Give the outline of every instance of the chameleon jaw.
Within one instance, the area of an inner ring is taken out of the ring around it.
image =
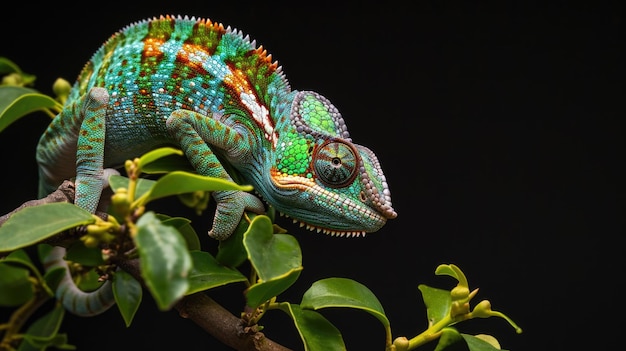
[[[365,237],[366,233],[365,231],[346,231],[334,230],[320,227],[316,226],[306,223],[294,218],[291,218],[294,224],[298,224],[302,228],[319,233],[328,234],[326,235],[341,237]],[[290,216],[279,211],[280,216],[290,218]]]
[[[299,211],[284,211],[289,207],[281,208],[278,206],[274,206],[281,216],[290,218],[301,227],[305,228],[311,231],[339,237],[364,237],[366,233],[376,231],[383,226],[387,219],[384,215],[367,206],[363,206],[349,199],[345,199],[333,198],[333,194],[317,186],[314,180],[297,176],[286,175],[272,169],[270,178],[276,189],[281,189],[281,191],[298,192],[303,193],[306,203],[314,204],[313,198],[329,198],[329,203],[333,203],[332,207],[341,203],[344,207],[345,211],[351,213],[349,221],[342,224],[343,220],[339,217],[333,220],[322,223],[313,224],[305,218],[311,217],[311,214],[307,215],[296,213]],[[326,211],[319,206],[316,211],[312,206],[308,212],[314,211],[319,212],[319,215]],[[292,210],[298,207],[291,207]],[[339,213],[335,211],[335,216]]]

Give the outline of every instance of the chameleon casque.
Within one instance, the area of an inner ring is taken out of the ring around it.
[[[263,214],[266,208],[259,197],[277,210],[310,229],[337,236],[358,236],[379,230],[388,220],[396,217],[385,177],[375,154],[367,148],[353,143],[340,113],[326,98],[315,92],[292,90],[281,68],[264,49],[239,31],[205,19],[176,16],[162,16],[136,22],[115,33],[98,49],[81,71],[62,110],[41,136],[37,149],[40,182],[39,195],[43,197],[56,189],[63,180],[75,177],[75,204],[94,213],[106,181],[104,169],[120,167],[124,162],[157,147],[172,145],[181,149],[198,174],[232,180],[225,169],[224,163],[237,170],[259,196],[239,191],[215,191],[216,210],[209,236],[219,240],[227,238],[236,227],[245,210]],[[70,312],[87,316],[102,313],[115,302],[108,281],[94,293],[83,292],[73,283],[68,269],[56,295]],[[65,248],[55,247],[44,263],[48,269],[66,264],[64,260]]]

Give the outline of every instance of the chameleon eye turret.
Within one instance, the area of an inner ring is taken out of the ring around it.
[[[314,169],[319,181],[324,185],[335,188],[342,188],[352,183],[357,174],[361,161],[357,151],[351,144],[341,141],[327,141],[318,147],[313,157]]]

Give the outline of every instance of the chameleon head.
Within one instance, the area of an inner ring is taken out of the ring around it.
[[[366,147],[352,143],[344,121],[337,109],[325,97],[313,92],[304,91],[296,93],[291,107],[289,119],[290,127],[283,131],[276,144],[270,175],[271,179],[270,186],[260,190],[262,194],[279,212],[292,218],[306,228],[333,235],[346,236],[358,236],[379,230],[388,220],[398,216],[392,207],[389,188],[376,155]]]

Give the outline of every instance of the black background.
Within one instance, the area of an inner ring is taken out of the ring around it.
[[[368,286],[379,298],[390,320],[394,336],[413,336],[426,328],[426,313],[417,286],[422,283],[449,289],[452,280],[433,275],[440,263],[455,263],[466,272],[471,286],[481,288],[477,300],[490,299],[494,309],[505,312],[525,330],[520,336],[501,319],[474,320],[458,326],[467,333],[493,333],[507,350],[549,350],[598,349],[622,340],[608,321],[623,318],[623,206],[623,64],[622,7],[604,2],[556,2],[531,5],[526,2],[470,2],[455,4],[439,1],[322,4],[317,2],[179,2],[99,2],[81,6],[53,2],[43,5],[17,2],[12,10],[4,9],[0,21],[0,55],[11,58],[27,72],[38,75],[36,87],[47,94],[57,76],[72,82],[86,61],[109,35],[131,22],[161,14],[187,14],[228,24],[252,36],[280,62],[294,90],[312,89],[328,97],[342,112],[354,141],[376,151],[387,177],[398,218],[364,239],[338,239],[302,230],[284,220],[278,222],[297,237],[303,249],[304,269],[298,282],[279,299],[298,303],[302,293],[317,279],[335,276],[352,278]],[[148,294],[133,324],[128,329],[115,309],[90,319],[68,316],[61,329],[80,350],[166,349],[207,350],[228,349],[175,312],[159,312]],[[47,122],[45,114],[35,114],[17,122],[0,135],[3,164],[1,214],[36,196],[35,144]],[[376,319],[362,311],[331,310],[323,312],[342,332],[349,350],[384,350],[384,330]],[[266,335],[288,346],[301,350],[297,333],[283,312],[275,311],[263,318]],[[214,297],[238,314],[242,301],[240,286],[215,290]],[[201,217],[190,215],[200,234],[208,230],[211,214]]]

